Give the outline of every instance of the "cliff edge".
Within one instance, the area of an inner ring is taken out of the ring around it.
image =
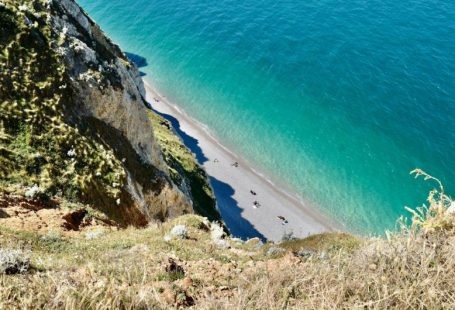
[[[162,221],[167,218],[193,212],[194,198],[190,188],[194,180],[181,175],[177,186],[153,132],[146,103],[144,86],[136,66],[130,62],[121,50],[105,36],[101,30],[73,0],[47,1],[28,1],[2,0],[0,4],[0,122],[0,183],[3,195],[17,194],[44,201],[63,199],[67,201],[87,204],[101,211],[121,225],[131,225],[142,226],[151,221]],[[201,169],[198,180],[205,182],[205,195],[197,199],[197,209],[210,215],[214,219],[220,219],[205,173]]]
[[[146,108],[143,85],[136,68],[73,0],[0,0],[0,309],[323,309],[455,309],[455,201],[447,195],[441,181],[417,168],[413,173],[435,183],[436,187],[428,196],[428,205],[414,210],[410,221],[400,220],[397,231],[385,233],[386,237],[358,237],[343,233],[329,233],[314,235],[298,240],[287,234],[280,243],[263,242],[257,238],[243,240],[227,235],[222,226],[201,216],[186,213],[196,212],[212,219],[219,219],[212,191],[205,172],[175,134],[170,123]],[[156,223],[175,216],[165,223]]]

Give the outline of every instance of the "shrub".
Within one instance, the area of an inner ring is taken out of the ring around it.
[[[4,249],[0,248],[0,274],[12,274],[23,273],[27,272],[30,268],[30,263],[28,255],[24,251],[16,249]]]
[[[439,189],[433,189],[429,194],[427,199],[429,206],[425,205],[415,210],[409,208],[405,208],[412,214],[412,222],[409,230],[414,233],[421,231],[425,234],[440,230],[451,230],[454,226],[454,216],[452,210],[450,209],[454,204],[454,202],[445,192],[444,186],[440,180],[432,176],[420,169],[416,169],[410,172],[417,177],[423,177],[425,181],[430,180],[435,181],[438,185]]]

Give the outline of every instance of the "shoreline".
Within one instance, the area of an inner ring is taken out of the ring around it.
[[[187,146],[195,155],[198,161],[204,168],[208,175],[217,200],[217,205],[221,215],[232,235],[243,239],[257,237],[266,240],[281,241],[284,235],[292,233],[293,237],[301,238],[317,233],[344,230],[341,225],[304,201],[284,186],[278,185],[267,177],[266,173],[261,172],[236,153],[219,142],[205,125],[194,119],[179,107],[171,102],[156,89],[150,81],[143,78],[146,94],[146,99],[153,109],[171,122],[176,132]],[[193,140],[190,146],[185,138]],[[254,207],[254,201],[258,201],[260,205]],[[284,217],[287,221],[280,220],[278,216]],[[239,163],[237,167],[231,165],[235,162]],[[251,194],[252,189],[257,195]]]

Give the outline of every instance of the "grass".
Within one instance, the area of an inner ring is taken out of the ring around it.
[[[87,238],[83,233],[65,236],[57,232],[44,235],[0,227],[0,259],[9,264],[0,273],[0,309],[166,309],[192,306],[197,309],[390,309],[455,309],[455,216],[446,210],[454,204],[438,180],[420,170],[414,170],[415,176],[435,181],[439,187],[430,193],[427,206],[411,211],[412,219],[408,226],[403,219],[400,232],[387,233],[387,238],[359,238],[343,233],[325,233],[298,240],[286,241],[278,245],[288,251],[269,258],[266,253],[274,244],[259,245],[254,242],[241,242],[228,238],[231,249],[220,249],[211,241],[209,225],[201,216],[186,215],[165,223],[141,229],[131,227],[116,231],[107,231],[94,238]],[[46,23],[48,1],[34,0],[17,1],[3,0],[0,9],[0,165],[0,192],[20,194],[15,189],[38,183],[45,192],[62,196],[70,201],[84,194],[89,195],[94,184],[93,173],[101,172],[100,186],[113,201],[120,194],[111,184],[125,182],[122,164],[95,139],[84,136],[64,120],[63,99],[72,97],[61,86],[65,81],[65,68],[54,50],[62,41]],[[149,113],[155,132],[175,183],[193,196],[195,211],[214,220],[219,220],[213,193],[207,181],[205,172],[197,163],[192,153],[186,149],[165,120],[156,114]],[[189,238],[165,241],[164,236],[176,225],[186,225]],[[19,4],[26,4],[33,13],[18,9]],[[74,145],[76,153],[73,161],[67,157]],[[295,255],[307,251],[312,255]],[[31,27],[25,23],[27,19],[32,21]],[[69,207],[78,203],[65,202]],[[28,272],[22,266],[30,264]]]
[[[53,23],[51,17],[57,19],[66,14],[56,1],[36,0],[0,0],[0,107],[2,112],[0,116],[0,193],[11,187],[29,187],[38,186],[42,194],[48,197],[56,196],[75,203],[83,202],[103,212],[112,219],[125,226],[131,224],[142,226],[152,219],[164,220],[169,214],[182,214],[191,209],[179,191],[174,191],[167,175],[141,158],[123,132],[117,130],[106,123],[85,113],[84,98],[74,78],[72,65],[61,52],[66,47],[70,49],[74,40],[71,33],[62,33]],[[186,195],[191,196],[195,211],[214,220],[220,220],[215,201],[204,170],[197,164],[194,158],[184,147],[172,131],[161,129],[163,146],[170,147],[165,155],[172,177]],[[96,25],[91,25],[92,37],[85,37],[85,31],[80,32],[78,39],[86,42],[97,54],[98,61],[104,65],[114,60],[126,61],[118,47],[110,43]],[[120,72],[94,65],[83,72],[96,80],[103,93],[122,90]],[[161,206],[160,195],[164,196],[168,189],[167,204]],[[170,204],[172,195],[181,200]]]
[[[169,223],[144,229],[131,228],[117,232],[110,232],[93,240],[87,240],[82,236],[74,238],[54,238],[49,241],[36,234],[0,229],[0,247],[19,246],[30,250],[32,265],[43,271],[25,275],[20,278],[0,275],[0,283],[5,290],[0,291],[0,308],[12,306],[15,300],[25,301],[24,307],[38,308],[44,305],[57,305],[65,299],[62,304],[85,308],[84,298],[90,304],[103,305],[107,294],[117,291],[122,301],[111,300],[107,304],[117,308],[123,303],[131,303],[136,299],[131,296],[136,294],[144,284],[153,294],[175,285],[180,287],[178,281],[188,274],[198,283],[204,283],[205,276],[191,269],[186,262],[212,261],[212,257],[223,257],[222,262],[215,260],[211,264],[220,265],[226,261],[222,251],[211,244],[210,236],[203,225],[203,219],[197,216],[187,215]],[[191,239],[183,241],[182,240],[164,241],[164,236],[176,224],[187,225]],[[169,257],[175,257],[177,264],[183,266],[185,273],[178,270],[174,272],[166,270],[165,265]],[[248,259],[241,255],[231,254],[230,259],[242,261]],[[160,302],[158,298],[156,301],[146,300],[149,306]],[[238,250],[248,250],[248,246],[239,245]],[[79,298],[90,291],[90,297],[84,295],[81,301]],[[17,292],[14,298],[10,295],[11,291]],[[82,292],[79,294],[66,294],[70,292]],[[33,290],[41,292],[34,296]],[[220,278],[219,281],[224,284],[224,280]],[[120,287],[127,287],[126,291]],[[68,281],[73,286],[69,287]],[[62,289],[66,292],[63,296]]]
[[[191,306],[196,309],[328,309],[339,308],[390,309],[452,309],[455,305],[455,286],[453,280],[455,276],[455,244],[454,215],[446,210],[453,202],[439,189],[430,193],[428,206],[414,212],[410,225],[403,225],[400,231],[387,234],[387,238],[358,238],[345,233],[329,233],[316,235],[300,240],[286,241],[278,245],[288,251],[273,257],[266,256],[268,248],[276,245],[268,243],[259,248],[253,241],[245,243],[229,239],[232,249],[220,249],[213,244],[206,219],[195,215],[186,215],[160,225],[152,225],[145,229],[129,228],[118,231],[107,231],[95,239],[88,240],[81,234],[74,237],[44,238],[33,233],[13,231],[0,228],[0,247],[26,249],[30,255],[30,261],[35,271],[19,275],[0,275],[0,308],[61,308],[84,309],[88,308],[165,309]],[[188,239],[164,241],[164,236],[176,225],[185,225],[188,230]],[[314,254],[299,256],[294,253],[308,249]],[[176,264],[170,269],[169,260]]]
[[[65,42],[53,29],[47,19],[53,9],[50,2],[41,0],[25,1],[2,0],[0,8],[0,77],[0,104],[2,112],[0,116],[0,149],[1,153],[0,164],[1,187],[7,187],[13,184],[28,186],[38,184],[43,191],[50,195],[59,195],[69,200],[79,201],[83,197],[90,197],[94,188],[98,188],[104,195],[114,201],[119,197],[121,187],[126,181],[126,175],[119,160],[114,157],[112,151],[93,138],[80,132],[74,125],[70,125],[68,112],[74,103],[69,99],[75,97],[71,89],[66,87],[69,79],[63,59],[54,51]],[[73,156],[68,155],[69,150],[73,152]],[[118,188],[113,186],[114,183],[119,184]],[[95,173],[100,174],[95,179]]]
[[[175,183],[181,187],[186,187],[186,190],[189,191],[193,199],[193,207],[195,212],[212,220],[221,221],[221,217],[216,208],[216,203],[213,191],[207,180],[207,175],[204,169],[198,164],[194,154],[188,150],[173,130],[170,123],[158,114],[149,111],[149,117],[151,121],[157,141],[161,147],[166,162],[170,169],[171,177]]]
[[[296,252],[301,251],[335,251],[341,249],[353,251],[361,246],[362,240],[359,238],[347,233],[322,233],[318,234],[312,235],[304,239],[287,241],[280,243],[280,247]]]

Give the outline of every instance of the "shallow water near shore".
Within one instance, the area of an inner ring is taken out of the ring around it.
[[[392,229],[397,218],[406,214],[404,206],[416,206],[424,203],[428,190],[435,186],[409,176],[409,171],[418,167],[438,177],[445,183],[447,192],[455,194],[455,101],[455,1],[352,1],[348,3],[337,1],[216,1],[99,0],[95,1],[78,1],[116,43],[141,65],[141,70],[160,90],[197,120],[206,125],[221,141],[277,180],[288,184],[301,196],[354,231],[366,233],[379,233],[386,229]]]

